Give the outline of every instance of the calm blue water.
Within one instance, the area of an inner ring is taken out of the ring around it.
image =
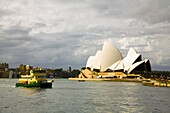
[[[27,88],[18,88],[14,87],[15,83],[19,80],[15,79],[0,79],[0,113],[170,113],[170,88],[151,87],[147,87],[142,85],[138,83],[120,82],[85,82],[71,81],[64,79],[55,79],[52,89]]]

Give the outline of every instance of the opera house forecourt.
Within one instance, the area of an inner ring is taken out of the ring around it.
[[[150,62],[148,59],[143,60],[142,57],[142,55],[138,53],[131,47],[128,52],[126,56],[126,57],[123,58],[121,53],[120,52],[112,43],[113,42],[105,41],[103,46],[102,49],[103,50],[98,50],[94,56],[90,56],[87,61],[86,65],[82,70],[78,77],[79,78],[70,78],[70,80],[83,80],[81,81],[88,80],[105,80],[124,81],[140,81],[142,80],[142,76],[141,78],[140,73],[144,73],[149,72],[151,71],[151,67]]]

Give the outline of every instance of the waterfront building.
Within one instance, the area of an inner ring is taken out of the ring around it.
[[[20,77],[22,75],[29,75],[31,73],[29,73],[31,69],[32,71],[33,67],[33,66],[21,64],[19,66],[19,73]]]
[[[0,63],[0,78],[8,78],[9,76],[9,64],[7,63]]]
[[[134,48],[131,47],[128,52],[126,56],[123,59],[122,55],[118,49],[110,42],[106,41],[103,46],[102,50],[98,50],[94,56],[90,56],[87,61],[86,66],[85,68],[82,68],[82,70],[79,76],[79,78],[124,78],[129,77],[127,78],[139,77],[139,74],[142,73],[150,72],[151,71],[151,67],[150,62],[148,59],[142,60],[142,55],[136,52]]]
[[[18,72],[19,74],[18,69],[18,68],[9,68],[9,78],[18,78],[19,76]]]

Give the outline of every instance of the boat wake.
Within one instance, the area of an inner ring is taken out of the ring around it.
[[[6,87],[11,88],[16,87],[13,85],[7,84],[0,84],[0,88],[6,88],[4,87],[8,88]]]

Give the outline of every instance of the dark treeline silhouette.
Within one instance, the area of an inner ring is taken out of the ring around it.
[[[80,71],[75,69],[76,70],[69,71],[71,70],[68,71],[64,70],[61,68],[59,69],[55,69],[51,70],[47,73],[47,77],[60,78],[72,78],[77,77],[80,73]]]
[[[141,73],[141,77],[142,76],[145,78],[158,79],[169,79],[170,81],[170,71],[153,71],[151,72]]]

